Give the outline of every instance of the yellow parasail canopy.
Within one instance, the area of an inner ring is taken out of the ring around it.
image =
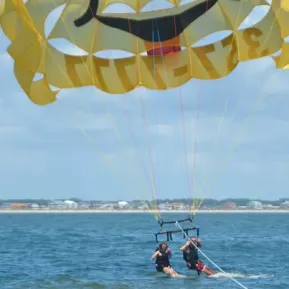
[[[192,78],[203,79],[217,79],[226,76],[232,72],[240,62],[267,56],[281,50],[281,55],[274,58],[277,68],[285,69],[289,68],[289,45],[283,41],[289,34],[289,0],[272,0],[271,5],[264,0],[198,0],[179,6],[181,0],[166,0],[175,6],[174,8],[145,12],[140,10],[150,2],[149,0],[29,0],[24,4],[22,0],[2,0],[0,11],[0,26],[11,42],[8,52],[15,61],[14,71],[19,84],[34,103],[44,105],[53,102],[61,89],[94,85],[105,92],[113,94],[122,94],[130,91],[139,86],[161,90],[181,86]],[[87,56],[74,56],[62,53],[47,42],[55,38],[65,38],[87,52]],[[265,4],[269,9],[265,17],[259,22],[246,29],[237,29],[255,7]],[[53,10],[65,4],[62,14],[47,38],[44,32],[45,21]],[[191,47],[206,36],[218,31],[233,31],[228,37],[208,45]],[[94,54],[108,49],[121,50],[132,53],[131,57],[115,59],[98,58]],[[136,13],[103,14],[104,9],[117,2],[129,5]],[[34,81],[36,73],[44,74],[42,79]],[[50,85],[60,88],[56,92],[51,90]]]

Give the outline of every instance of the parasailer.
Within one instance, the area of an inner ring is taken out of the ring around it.
[[[200,239],[195,237],[190,237],[192,238],[179,248],[183,253],[183,259],[184,259],[189,270],[196,270],[199,276],[200,275],[202,271],[203,272],[207,274],[209,276],[213,275],[215,273],[206,265],[204,265],[202,261],[200,261],[198,254],[198,250],[197,248],[202,246],[201,243]]]
[[[162,272],[172,277],[177,277],[180,275],[171,267],[170,260],[171,256],[172,258],[172,252],[166,242],[161,242],[159,246],[157,248],[155,252],[152,256],[151,258],[152,260],[156,259],[156,264],[155,264],[157,272]]]

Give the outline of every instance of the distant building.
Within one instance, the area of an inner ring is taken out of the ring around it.
[[[1,204],[1,209],[11,209],[11,203],[5,202]]]
[[[263,204],[263,209],[274,210],[279,208],[279,206],[275,206],[271,204]]]
[[[280,204],[280,208],[285,209],[289,209],[289,201],[288,200]]]
[[[28,208],[28,204],[24,203],[12,203],[11,206],[12,209],[27,209]]]
[[[160,210],[171,210],[172,209],[172,205],[170,203],[166,202],[167,203],[160,203],[158,207],[159,207]]]
[[[145,205],[142,205],[138,206],[138,209],[143,210],[147,210],[148,208],[149,207]]]
[[[90,204],[85,202],[82,202],[78,203],[78,208],[81,209],[89,209],[90,205]]]
[[[223,209],[231,210],[236,209],[237,209],[237,206],[235,202],[228,202],[223,205]]]
[[[175,202],[171,203],[172,208],[176,210],[180,209],[184,209],[184,203],[178,202]]]
[[[67,209],[74,209],[78,208],[78,203],[74,201],[69,200],[65,200],[64,203],[65,204]]]
[[[263,206],[261,202],[259,201],[251,201],[247,204],[247,208],[250,209],[258,210],[259,209],[263,209]]]
[[[118,202],[118,207],[120,208],[124,208],[128,207],[128,202],[123,201],[119,201],[121,202]]]
[[[48,206],[49,206],[49,209],[65,209],[67,208],[66,204],[62,201],[54,200],[56,201],[51,201]]]
[[[34,203],[30,205],[30,208],[33,209],[39,209],[40,207],[38,204]]]

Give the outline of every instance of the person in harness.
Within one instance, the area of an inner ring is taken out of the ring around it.
[[[152,260],[156,259],[156,264],[155,264],[157,272],[162,272],[172,277],[179,277],[179,274],[171,267],[169,259],[171,258],[172,254],[171,250],[170,250],[168,245],[166,242],[162,242],[157,248],[155,252],[152,256],[151,258]]]
[[[208,276],[215,274],[214,273],[211,269],[202,263],[199,259],[198,253],[198,249],[195,247],[201,247],[201,240],[195,237],[191,237],[190,241],[187,241],[184,245],[180,247],[180,250],[183,251],[183,258],[186,262],[187,266],[189,270],[196,270],[199,276],[201,272],[205,272]],[[195,246],[191,243],[194,242]]]

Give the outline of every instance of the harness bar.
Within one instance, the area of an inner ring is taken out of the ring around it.
[[[159,219],[158,222],[159,223],[161,227],[165,224],[175,224],[177,222],[179,223],[189,221],[192,223],[193,223],[194,217],[193,215],[189,215],[191,216],[185,219],[174,221],[163,221],[163,219]]]
[[[161,235],[166,234],[167,236],[167,241],[172,241],[172,234],[174,233],[178,233],[183,232],[183,234],[184,240],[188,234],[188,231],[196,230],[197,232],[197,237],[199,237],[200,231],[200,227],[191,227],[189,228],[179,229],[175,230],[171,230],[161,231],[154,233],[156,241],[157,244],[158,242],[158,235]],[[175,221],[177,222],[173,222],[173,223],[177,223],[180,221]]]

